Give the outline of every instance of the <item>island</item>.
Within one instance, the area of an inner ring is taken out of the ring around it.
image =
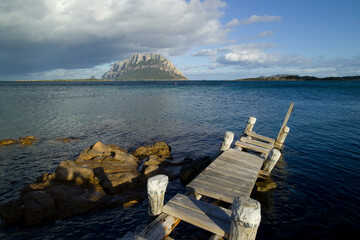
[[[115,63],[108,72],[105,73],[102,78],[104,80],[109,80],[138,81],[142,81],[146,80],[151,81],[159,81],[174,80],[179,81],[184,80],[188,80],[181,71],[176,68],[169,60],[158,54],[148,53],[144,55],[142,54],[134,54],[128,59],[121,61]]]
[[[251,78],[237,79],[233,81],[354,81],[354,80],[358,81],[360,80],[360,76],[354,76],[334,77],[328,77],[320,78],[312,76],[303,76],[295,75],[281,74],[277,74],[279,75],[264,76],[260,76],[255,78]]]

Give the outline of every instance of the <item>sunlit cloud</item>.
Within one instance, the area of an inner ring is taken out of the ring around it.
[[[260,22],[278,22],[282,20],[282,17],[280,16],[275,16],[265,15],[263,16],[253,15],[246,19],[240,20],[239,20],[236,18],[235,18],[226,24],[226,27],[232,27],[242,25],[252,24]]]

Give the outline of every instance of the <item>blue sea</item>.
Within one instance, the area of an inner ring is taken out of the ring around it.
[[[31,146],[12,145],[0,147],[0,203],[19,196],[19,189],[35,180],[40,174],[54,171],[60,161],[68,159],[73,160],[86,148],[98,141],[108,144],[115,144],[130,151],[156,140],[166,141],[172,148],[173,160],[179,162],[188,157],[213,156],[218,151],[225,131],[232,131],[239,138],[250,115],[257,118],[254,130],[260,134],[276,138],[290,102],[295,102],[295,107],[288,123],[290,130],[283,151],[283,157],[272,172],[272,178],[279,187],[266,193],[256,193],[251,196],[261,203],[262,218],[256,239],[357,239],[360,233],[360,82],[245,82],[223,81],[189,81],[176,83],[170,82],[0,82],[0,139],[11,138],[15,139],[33,134],[39,140]],[[38,227],[24,228],[0,226],[0,239],[113,239],[120,238],[129,231],[141,230],[147,219],[147,200],[127,210],[121,207],[94,212],[64,220],[53,221]],[[206,239],[206,233],[182,222],[172,235],[176,239]],[[178,192],[186,192],[178,179],[169,183],[166,201]],[[72,137],[80,140],[65,143],[55,139],[61,137]]]

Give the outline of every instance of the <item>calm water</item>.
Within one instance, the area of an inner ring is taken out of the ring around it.
[[[295,102],[295,108],[288,124],[290,130],[283,153],[283,157],[271,175],[279,187],[275,191],[251,196],[260,201],[262,208],[262,219],[257,239],[357,239],[360,233],[360,90],[360,82],[191,82],[170,82],[52,82],[34,83],[0,82],[0,139],[17,138],[28,135],[35,135],[39,140],[32,146],[12,146],[0,147],[0,203],[17,196],[23,186],[34,181],[37,176],[55,169],[59,161],[76,158],[81,151],[99,140],[106,144],[116,144],[131,151],[143,144],[151,144],[153,140],[165,140],[172,148],[174,161],[180,161],[186,157],[196,157],[215,154],[220,145],[225,131],[233,131],[239,138],[249,116],[258,117],[254,130],[261,134],[276,137],[290,102]],[[66,220],[52,222],[40,227],[23,229],[0,227],[0,239],[113,239],[123,236],[126,232],[141,228],[147,216],[147,201],[134,207],[129,209],[118,208],[95,212]],[[173,235],[175,239],[187,239],[202,238],[204,232],[181,223],[179,227],[192,232],[187,235],[180,231],[175,231]],[[185,192],[178,180],[169,184],[167,200],[177,192]],[[59,137],[73,137],[81,139],[70,143],[64,143],[54,140]]]

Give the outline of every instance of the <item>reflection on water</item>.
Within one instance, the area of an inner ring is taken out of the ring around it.
[[[131,151],[143,144],[150,144],[154,140],[164,140],[171,146],[175,162],[188,157],[196,157],[216,154],[225,131],[233,131],[238,139],[250,115],[258,118],[254,130],[266,136],[276,137],[290,102],[295,102],[295,109],[289,121],[290,132],[287,138],[282,158],[273,171],[272,177],[279,187],[266,193],[256,193],[251,195],[262,203],[262,220],[258,233],[258,239],[350,239],[359,234],[360,215],[359,184],[360,162],[358,151],[360,144],[360,82],[180,82],[176,85],[168,82],[128,82],[8,83],[0,82],[0,138],[17,138],[28,135],[34,135],[39,139],[33,146],[0,146],[0,203],[16,197],[23,186],[34,181],[42,173],[54,171],[60,161],[68,159],[75,159],[82,150],[98,141],[116,144]],[[44,226],[26,229],[1,227],[0,234],[1,239],[115,239],[146,224],[147,214],[147,201],[128,209],[117,208],[96,212],[73,218],[49,223]],[[174,234],[175,239],[204,239],[208,236],[198,229],[182,223]],[[185,192],[184,187],[177,181],[172,181],[166,195],[167,200],[178,192]],[[68,137],[78,138],[81,140],[65,143],[54,139]]]

